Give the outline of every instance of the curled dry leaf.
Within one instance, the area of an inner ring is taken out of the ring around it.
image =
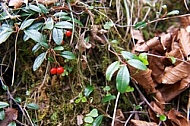
[[[12,7],[17,8],[21,7],[24,2],[24,0],[10,0],[8,4],[10,6],[14,6]]]
[[[0,126],[6,126],[13,121],[17,119],[18,115],[18,110],[12,108],[9,108],[5,109],[5,116],[4,120],[0,121]]]
[[[171,71],[166,72],[162,78],[162,83],[167,84],[173,84],[182,79],[188,76],[190,69],[190,65],[184,62],[183,62],[179,64],[170,70]]]
[[[179,44],[182,51],[184,55],[184,57],[188,57],[190,54],[190,36],[189,32],[185,31],[187,30],[182,28],[179,32],[178,34]]]
[[[38,0],[38,2],[43,4],[46,5],[50,5],[55,3],[59,1],[57,0]]]
[[[159,120],[157,116],[156,117],[156,113],[160,115],[164,114],[164,110],[163,110],[153,101],[150,103],[153,109],[153,110],[149,108],[148,107],[149,116],[150,114],[150,119],[154,120],[155,122],[159,122]]]
[[[137,43],[140,43],[145,42],[144,39],[142,32],[139,30],[132,29],[131,31],[132,37],[133,39],[137,40]]]
[[[167,115],[169,120],[171,121],[172,126],[189,126],[189,122],[187,120],[181,113],[174,109],[171,109],[168,113]]]
[[[159,126],[154,122],[149,122],[138,120],[131,119],[130,122],[131,122],[133,126]]]

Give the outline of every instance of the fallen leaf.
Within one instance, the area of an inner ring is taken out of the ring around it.
[[[189,124],[186,118],[179,112],[173,108],[173,109],[170,110],[167,115],[169,120],[170,120],[173,125],[171,126],[189,126]]]
[[[12,7],[17,8],[21,7],[24,2],[24,0],[10,0],[8,4],[10,6],[14,6]]]
[[[132,37],[135,41],[136,39],[138,44],[139,43],[145,42],[144,39],[142,32],[139,30],[132,29],[131,32]]]
[[[5,109],[5,116],[4,120],[0,121],[0,126],[6,126],[13,121],[15,121],[17,119],[18,115],[18,110],[17,110],[13,108],[9,108]]]
[[[180,17],[180,22],[182,27],[185,28],[188,26],[189,26],[190,20],[190,16],[185,16],[187,17]]]
[[[114,126],[122,126],[124,124],[120,122],[125,120],[125,118],[121,109],[117,109],[116,112],[116,119],[114,123]]]
[[[159,126],[154,122],[149,122],[138,120],[131,119],[130,122],[131,122],[133,126]]]
[[[167,84],[173,84],[188,76],[190,69],[190,65],[184,62],[182,62],[176,66],[169,71],[166,72],[162,78],[162,83]]]
[[[150,103],[153,109],[153,110],[149,108],[148,107],[149,116],[150,114],[150,119],[156,121],[154,122],[159,122],[159,118],[155,115],[157,114],[162,115],[164,114],[164,110],[163,110],[153,101]]]
[[[43,4],[46,5],[50,5],[55,3],[59,1],[57,0],[38,0],[38,2]]]

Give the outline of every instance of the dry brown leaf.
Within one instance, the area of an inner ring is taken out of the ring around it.
[[[184,55],[184,57],[188,57],[190,54],[190,36],[189,32],[186,31],[186,29],[181,28],[178,34],[179,44],[182,51]]]
[[[153,81],[151,76],[152,70],[148,69],[144,71],[138,70],[130,66],[129,67],[129,68],[131,75],[138,83],[138,84],[142,86],[145,91],[149,94],[150,93],[155,93],[156,91],[155,89],[156,85]]]
[[[189,126],[189,124],[186,118],[182,115],[181,114],[181,113],[176,110],[174,108],[170,110],[167,115],[169,120],[170,120],[173,125],[171,126]]]
[[[50,5],[55,3],[59,1],[57,0],[38,0],[38,2],[43,4],[46,5]]]
[[[24,0],[10,0],[8,4],[10,6],[14,6],[12,7],[17,8],[21,7],[24,2]]]
[[[140,43],[145,42],[144,39],[142,32],[139,30],[132,29],[131,31],[132,37],[133,39],[137,40],[137,43]]]
[[[116,112],[116,119],[114,123],[114,126],[122,126],[124,124],[120,122],[125,120],[125,118],[121,109],[117,109]]]
[[[164,110],[165,106],[165,100],[162,96],[161,92],[157,91],[155,94],[155,97],[156,101],[155,99],[156,104],[160,107],[161,110]]]
[[[149,116],[150,114],[150,119],[154,120],[155,122],[159,122],[159,120],[157,116],[156,117],[156,113],[160,115],[164,114],[164,110],[163,110],[153,101],[150,103],[153,109],[153,110],[149,108],[148,107]]]
[[[149,122],[138,120],[131,119],[130,121],[133,125],[134,126],[159,126],[154,122]]]
[[[184,62],[182,62],[176,66],[169,71],[166,72],[162,78],[162,83],[167,84],[173,84],[188,76],[190,69],[190,65]]]
[[[190,16],[185,16],[187,17],[180,17],[180,22],[182,27],[185,28],[188,26],[189,26],[190,22]]]
[[[18,110],[17,110],[13,108],[8,108],[6,109],[5,110],[5,116],[4,120],[0,121],[0,126],[6,126],[13,121],[17,119],[18,115]]]

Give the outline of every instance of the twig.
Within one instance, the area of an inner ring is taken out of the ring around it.
[[[114,125],[116,114],[117,106],[120,94],[120,92],[118,92],[115,103],[114,111],[113,115],[112,119],[113,117],[111,126],[115,126]]]

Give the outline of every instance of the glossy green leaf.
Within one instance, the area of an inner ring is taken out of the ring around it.
[[[93,126],[100,126],[103,119],[103,115],[99,115],[95,120],[94,119]]]
[[[84,96],[88,97],[93,91],[94,90],[93,86],[87,86],[84,91]]]
[[[127,67],[126,66],[122,66],[119,70],[116,77],[116,87],[119,92],[122,93],[126,92],[127,86],[129,85],[130,79],[130,75]]]
[[[38,23],[34,23],[30,26],[27,28],[31,30],[33,29],[34,30],[40,30],[42,28],[43,24],[44,23],[39,22]]]
[[[134,90],[134,88],[128,85],[126,91],[127,92],[133,92]]]
[[[83,103],[86,102],[87,102],[87,98],[86,97],[82,97],[81,100]]]
[[[14,121],[10,123],[9,122],[8,126],[16,126],[16,123]]]
[[[49,48],[49,46],[47,42],[41,41],[43,42],[39,42],[39,44],[43,47],[47,49]]]
[[[63,51],[63,53],[62,51],[60,55],[65,58],[68,59],[75,59],[76,58],[75,54],[69,51]]]
[[[35,20],[36,19],[30,19],[23,21],[20,27],[21,31],[22,30],[30,26]]]
[[[1,82],[3,90],[7,91],[7,87],[3,82],[2,80]]]
[[[92,126],[92,124],[87,123],[83,126]]]
[[[49,12],[50,11],[46,8],[47,7],[42,4],[38,4],[38,6],[41,10],[41,12],[45,14]]]
[[[36,53],[42,46],[41,47],[40,43],[37,43],[33,46],[32,51],[34,53]]]
[[[117,98],[116,97],[115,95],[109,95],[104,97],[103,97],[102,101],[103,103],[108,102]]]
[[[15,100],[17,103],[21,103],[21,98],[20,97],[16,97]]]
[[[137,22],[139,23],[135,24],[134,28],[137,29],[141,29],[147,26],[147,23],[144,21],[140,22]]]
[[[1,110],[0,113],[0,120],[3,120],[5,118],[5,114],[4,110]]]
[[[33,71],[35,71],[40,67],[44,60],[46,56],[46,52],[42,53],[35,59],[33,66]]]
[[[86,115],[86,116],[97,117],[98,115],[98,110],[97,109],[93,109],[90,111],[91,112]]]
[[[141,62],[140,60],[136,59],[131,59],[127,61],[130,65],[140,70],[146,70],[147,69],[146,65]]]
[[[13,32],[14,31],[10,31],[7,29],[0,32],[0,44],[6,41]]]
[[[63,30],[61,30],[63,29],[53,28],[53,35],[52,36],[54,41],[57,45],[61,45],[61,44],[63,40]]]
[[[37,42],[41,42],[46,41],[44,36],[42,35],[44,34],[42,34],[36,30],[32,29],[28,29],[30,30],[24,30],[24,33],[30,38]]]
[[[50,17],[50,19],[49,17],[45,23],[45,27],[44,25],[43,29],[49,29],[49,30],[53,29],[54,25],[54,22],[52,17]]]
[[[114,62],[108,66],[107,70],[106,71],[106,79],[109,81],[111,81],[111,79],[113,75],[119,68],[120,62],[118,61],[116,61]]]
[[[30,9],[33,11],[40,13],[42,12],[40,8],[39,7],[35,5],[29,4],[28,7]]]
[[[110,91],[111,87],[110,89],[110,86],[106,86],[103,88],[103,91],[107,92],[105,91]]]
[[[121,51],[121,55],[122,55],[124,59],[128,60],[129,59],[133,59],[137,56],[136,55],[131,53],[132,52],[125,51]]]
[[[59,17],[64,16],[69,14],[65,12],[56,12],[54,15],[54,16]]]
[[[60,21],[62,22],[57,22],[55,25],[56,28],[71,29],[72,29],[72,23],[71,23],[67,21]]]
[[[174,10],[172,11],[167,13],[167,16],[174,15],[175,15],[179,14],[179,10]]]
[[[112,22],[106,22],[103,27],[105,27],[103,28],[108,30],[115,25],[114,24],[113,22]]]
[[[77,104],[82,100],[79,98],[75,100],[76,105]]]
[[[89,123],[91,123],[95,120],[90,116],[88,116],[84,118],[84,122]]]
[[[168,118],[164,115],[160,115],[159,117],[160,121],[166,121],[167,119]]]
[[[147,54],[148,53],[140,53],[138,57],[143,63],[145,65],[149,65]]]
[[[4,108],[9,106],[10,105],[6,102],[1,102],[0,100],[0,108]]]
[[[35,110],[39,109],[39,105],[38,105],[35,103],[30,103],[25,106],[29,109],[34,109]]]
[[[63,51],[64,49],[64,47],[62,46],[57,46],[53,49],[56,51]]]

